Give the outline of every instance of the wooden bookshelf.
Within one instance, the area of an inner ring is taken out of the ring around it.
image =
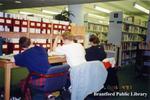
[[[11,48],[11,53],[16,52],[20,52],[21,50],[18,46],[16,49],[16,45],[18,45],[19,38],[23,36],[29,37],[29,38],[33,40],[33,44],[36,45],[43,46],[43,47],[48,49],[52,49],[53,43],[53,39],[55,39],[57,35],[60,35],[64,33],[59,34],[58,32],[58,34],[54,34],[53,31],[54,30],[51,30],[51,34],[34,33],[26,32],[0,32],[0,37],[5,38],[7,39],[5,40],[7,40],[5,44],[4,43],[2,47],[3,49],[3,53],[8,54],[10,53],[9,50]],[[74,25],[76,26],[71,27],[72,30],[70,30],[71,32],[74,36],[79,42],[80,43],[84,44],[84,33],[85,33],[83,25],[82,27],[78,26]],[[12,42],[13,39],[15,42]],[[11,43],[11,47],[10,46],[9,44]],[[17,42],[16,41],[16,39],[18,39]],[[11,42],[8,41],[12,40],[11,41]],[[59,42],[58,44],[60,44]],[[13,52],[12,50],[13,48]]]

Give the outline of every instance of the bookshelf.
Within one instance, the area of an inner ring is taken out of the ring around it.
[[[138,47],[141,47],[144,53],[143,54],[143,69],[144,69],[142,73],[143,73],[143,76],[150,77],[150,13],[149,15],[148,23],[147,27],[148,25],[148,30],[146,39],[146,43],[143,47],[142,43],[141,46]],[[144,46],[144,50],[143,48]]]
[[[150,75],[149,71],[150,73],[150,42],[143,42],[139,44],[138,47],[136,61],[135,66],[136,64],[136,68],[137,74],[138,76],[142,76],[143,78],[143,76],[148,78]]]
[[[129,64],[135,63],[136,59],[136,52],[138,44],[144,41],[145,41],[146,37],[147,31],[146,23],[136,19],[133,16],[128,18],[123,18],[123,13],[121,12],[112,12],[110,15],[110,21],[108,37],[108,43],[111,43],[115,45],[120,48],[119,52],[119,56],[120,62],[119,60],[119,65],[122,66]],[[146,24],[143,24],[144,23]]]
[[[121,59],[122,57],[121,63],[122,65],[126,65],[132,63],[134,64],[136,61],[136,57],[137,53],[136,52],[138,44],[144,41],[145,41],[146,37],[147,30],[146,26],[143,25],[143,26],[140,24],[138,25],[133,22],[135,21],[131,22],[133,23],[123,22],[122,29],[122,43],[121,47],[122,51],[120,52],[122,52]]]
[[[63,32],[68,31],[72,33],[78,39],[83,41],[80,42],[83,42],[84,34],[84,27],[82,26],[72,25],[68,22],[53,20],[47,22],[41,19],[42,20],[34,20],[37,19],[33,17],[29,19],[23,18],[24,19],[13,18],[9,16],[10,17],[5,17],[5,12],[4,14],[3,12],[4,16],[0,16],[0,37],[5,38],[6,38],[6,42],[2,45],[3,53],[8,54],[9,49],[14,50],[10,53],[18,53],[20,52],[19,43],[18,45],[19,39],[20,37],[25,36],[30,38],[34,45],[38,45],[43,46],[43,47],[48,49],[52,49],[53,43],[53,41],[51,40],[55,39],[56,36],[59,35],[63,34]],[[59,42],[58,44],[60,44]],[[80,34],[77,34],[78,33]]]
[[[20,51],[19,45],[18,42],[20,37],[25,36],[31,38],[31,41],[33,41],[33,44],[36,45],[43,46],[43,47],[51,50],[52,48],[53,43],[52,40],[56,38],[55,37],[59,34],[42,34],[30,33],[14,32],[0,32],[0,37],[9,39],[13,39],[12,40],[10,44],[7,39],[6,43],[4,43],[2,47],[3,49],[3,53],[8,54],[8,49],[11,43],[11,47],[12,45],[14,50],[12,50],[14,51],[10,53],[19,53]],[[75,30],[73,35],[78,41],[78,42],[83,44],[84,40],[84,34],[75,34]],[[60,44],[59,42],[58,44]]]
[[[85,26],[87,34],[88,33],[97,35],[99,38],[100,42],[104,47],[104,49],[107,55],[107,57],[114,57],[116,59],[117,63],[118,66],[117,51],[117,46],[112,44],[113,43],[108,43],[108,35],[109,25],[105,23],[105,24],[100,23],[96,23],[85,21]]]
[[[108,29],[108,25],[104,24],[93,23],[91,22],[85,21],[85,24],[86,32],[90,33],[95,34],[99,37],[101,43],[107,43],[107,37]]]

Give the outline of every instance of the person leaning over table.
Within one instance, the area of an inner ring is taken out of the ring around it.
[[[21,37],[19,40],[19,45],[23,50],[22,52],[16,55],[14,55],[14,61],[17,66],[25,67],[29,70],[29,74],[30,73],[26,79],[20,82],[20,85],[22,90],[25,94],[25,100],[30,100],[31,98],[30,91],[28,91],[29,89],[26,84],[27,82],[33,85],[38,86],[43,86],[46,80],[46,78],[38,77],[40,76],[30,75],[30,74],[34,72],[34,73],[39,74],[46,74],[49,68],[53,66],[49,63],[48,59],[48,55],[46,49],[42,47],[38,46],[32,46],[31,44],[31,40],[29,38],[25,37]]]
[[[85,50],[83,46],[79,43],[75,43],[74,39],[70,32],[64,32],[66,33],[62,33],[64,34],[60,36],[59,34],[55,39],[53,46],[53,49],[57,56],[57,54],[65,55],[67,63],[71,68],[77,66],[81,65],[81,64],[86,62],[85,55]],[[66,88],[69,88],[70,84],[71,86],[70,80],[69,78],[66,85]],[[57,43],[61,40],[63,43],[63,45],[61,46],[57,46]]]
[[[103,62],[105,66],[106,70],[107,68],[108,74],[107,79],[105,83],[105,85],[106,89],[109,85],[113,85],[115,89],[119,87],[115,87],[118,86],[118,81],[116,73],[116,71],[113,67],[112,69],[110,64],[109,66],[109,62],[108,64],[106,63],[104,63],[104,59],[106,58],[106,52],[104,51],[104,47],[101,45],[100,44],[99,38],[95,35],[93,34],[89,37],[89,41],[91,45],[92,46],[86,49],[86,54],[85,56],[87,61],[91,61],[98,60]]]
[[[86,62],[85,55],[85,50],[83,46],[79,43],[75,43],[74,40],[73,36],[70,34],[72,33],[66,32],[64,34],[63,33],[61,37],[60,35],[56,37],[54,42],[53,49],[56,53],[63,54],[67,57],[66,58],[67,62],[70,66],[71,67],[77,66],[85,62]],[[57,44],[59,40],[62,40],[64,44],[61,46],[57,47]]]

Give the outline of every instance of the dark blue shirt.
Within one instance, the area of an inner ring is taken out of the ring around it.
[[[30,72],[33,71],[39,73],[45,74],[47,71],[51,66],[48,61],[48,55],[46,51],[43,47],[42,47],[37,46],[33,47],[21,53],[14,56],[15,60],[15,64],[19,66],[26,67],[27,67],[27,68]]]
[[[106,58],[106,54],[104,50],[103,46],[99,45],[97,46],[91,46],[91,47],[86,49],[86,55],[85,56],[87,61],[100,60],[101,61]]]

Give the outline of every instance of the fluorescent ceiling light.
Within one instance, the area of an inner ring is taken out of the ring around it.
[[[20,11],[19,13],[21,14],[28,15],[32,15],[40,17],[51,18],[53,18],[53,16],[45,15],[37,14],[28,12],[24,12]]]
[[[65,10],[68,11],[68,7],[65,7]]]
[[[87,13],[87,16],[91,17],[95,17],[101,19],[105,19],[106,17],[101,16],[90,13]]]
[[[21,1],[17,0],[13,1],[18,4],[23,3]]]
[[[2,3],[0,3],[0,6],[5,5]]]
[[[103,23],[105,21],[101,21],[100,19],[99,23]]]
[[[42,10],[43,13],[51,14],[56,15],[61,13],[58,12],[50,11],[46,10]]]
[[[136,3],[135,2],[133,6],[137,9],[146,13],[149,14],[150,12],[149,10]]]
[[[46,15],[36,14],[32,14],[35,16],[48,18],[53,18],[53,16]]]
[[[26,15],[30,15],[34,13],[27,12],[23,12],[21,11],[18,13]]]
[[[107,9],[100,7],[96,5],[94,5],[94,8],[99,11],[107,13],[110,13],[111,11]]]

